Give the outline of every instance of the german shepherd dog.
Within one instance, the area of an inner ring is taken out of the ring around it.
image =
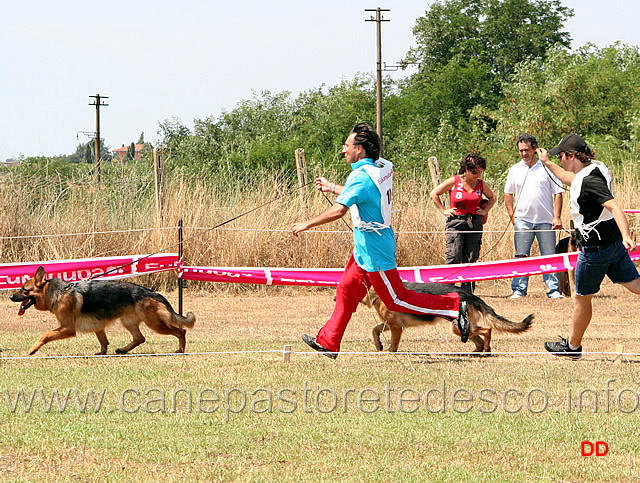
[[[495,313],[493,309],[480,298],[454,285],[434,283],[405,283],[404,286],[408,289],[418,292],[439,295],[455,292],[460,293],[460,300],[467,303],[470,326],[469,340],[473,342],[476,346],[473,352],[491,352],[490,346],[492,330],[515,333],[525,332],[531,327],[534,315],[530,314],[520,323],[513,322]],[[460,336],[459,330],[450,319],[435,315],[402,313],[389,310],[371,287],[368,293],[361,302],[366,306],[374,307],[383,322],[373,328],[373,338],[375,346],[378,351],[384,350],[379,335],[386,330],[391,330],[391,339],[390,352],[397,352],[402,333],[405,328],[440,322],[447,322],[451,324],[452,331],[455,335]],[[485,326],[481,325],[483,321]]]
[[[566,271],[558,272],[557,275],[559,283],[559,289],[562,294],[567,297],[571,297],[571,286],[574,286],[575,282],[575,273],[572,269],[570,273]],[[556,244],[556,254],[573,252],[577,251],[577,247],[575,243],[575,233],[573,221],[571,221],[571,236],[563,238]],[[569,277],[571,277],[571,282],[570,284]]]
[[[28,308],[34,305],[37,310],[49,311],[55,315],[60,325],[57,329],[44,333],[29,350],[28,354],[32,355],[45,344],[55,340],[74,337],[77,331],[84,332],[94,332],[99,340],[101,348],[97,355],[106,354],[109,342],[105,333],[106,326],[118,320],[131,334],[133,338],[132,342],[124,347],[116,349],[116,353],[125,354],[144,342],[145,338],[139,330],[141,321],[157,333],[175,335],[179,342],[178,353],[184,353],[186,328],[192,328],[195,323],[195,315],[190,312],[184,317],[176,314],[168,301],[161,295],[145,287],[124,281],[85,281],[74,284],[66,282],[58,278],[47,279],[44,268],[40,266],[33,277],[22,285],[21,289],[10,297],[12,301],[21,303],[18,315],[23,315]]]

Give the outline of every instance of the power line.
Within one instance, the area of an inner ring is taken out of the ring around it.
[[[382,65],[381,32],[381,23],[391,21],[383,18],[382,12],[388,12],[391,10],[379,8],[373,9],[365,9],[365,12],[376,12],[375,16],[371,15],[370,19],[366,19],[367,22],[376,22],[377,26],[376,32],[377,52],[376,83],[376,100],[377,132],[380,138],[380,157],[383,153],[383,132],[382,109]]]
[[[108,99],[108,96],[101,96],[99,93],[94,96],[88,96],[91,98],[95,98],[95,101],[88,105],[96,106],[96,121],[95,144],[95,180],[96,184],[100,184],[100,117],[100,106],[108,106],[108,104],[101,103],[101,99]]]

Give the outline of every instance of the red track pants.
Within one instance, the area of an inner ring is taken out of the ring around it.
[[[386,271],[368,272],[359,267],[351,255],[337,288],[336,297],[336,303],[332,314],[325,326],[320,329],[316,339],[319,344],[333,352],[339,352],[340,344],[347,326],[360,301],[364,298],[370,286],[373,286],[380,298],[390,310],[408,313],[437,315],[454,319],[458,317],[459,311],[459,294],[455,292],[445,295],[437,295],[418,293],[405,288],[396,268]]]

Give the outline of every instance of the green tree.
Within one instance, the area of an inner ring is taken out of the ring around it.
[[[595,147],[604,146],[617,149],[627,147],[638,138],[638,120],[640,116],[640,86],[637,81],[640,74],[640,50],[636,47],[618,44],[600,49],[588,44],[573,54],[557,47],[545,60],[539,58],[521,63],[514,74],[504,86],[505,97],[498,109],[487,111],[477,107],[475,114],[480,118],[487,118],[498,126],[495,132],[496,142],[512,143],[520,132],[529,131],[536,135],[541,142],[547,145],[555,144],[562,135],[573,132],[586,136]]]
[[[414,30],[417,46],[409,50],[406,61],[419,64],[418,72],[402,85],[403,93],[410,101],[415,116],[428,119],[428,129],[434,133],[445,120],[458,129],[468,129],[467,122],[471,111],[477,104],[494,109],[502,98],[502,82],[512,73],[520,62],[537,58],[545,58],[548,48],[557,44],[568,47],[570,43],[569,34],[561,30],[565,20],[573,14],[571,10],[561,6],[559,0],[443,0],[433,4],[423,17],[418,18]]]
[[[495,110],[503,100],[502,84],[513,73],[520,62],[544,57],[555,44],[565,48],[570,45],[570,35],[562,30],[564,22],[573,15],[572,11],[562,6],[559,0],[440,0],[430,5],[424,16],[417,19],[414,29],[416,45],[408,51],[405,61],[418,64],[418,71],[399,85],[398,105],[405,115],[396,117],[397,153],[418,165],[430,155],[439,156],[443,172],[451,172],[465,152],[486,147],[496,124],[491,117],[485,117],[480,124],[471,113]]]
[[[135,159],[135,144],[136,143],[132,142],[131,143],[127,150],[127,160],[132,161]]]
[[[424,16],[418,19],[413,31],[418,45],[408,51],[406,61],[420,64],[420,71],[416,76],[418,80],[425,75],[429,76],[434,68],[452,63],[466,65],[472,60],[488,65],[493,90],[500,92],[500,83],[513,73],[517,64],[528,59],[543,58],[551,47],[557,44],[569,48],[571,40],[569,33],[562,31],[565,21],[574,15],[572,10],[562,6],[560,0],[444,0],[435,2]]]
[[[85,144],[84,149],[84,158],[86,163],[90,164],[95,162],[95,150],[94,145],[90,142],[89,142]]]
[[[295,177],[294,150],[300,147],[305,149],[309,165],[332,163],[340,156],[340,149],[346,133],[359,121],[375,121],[375,85],[370,77],[359,77],[327,89],[323,87],[304,92],[295,98],[288,91],[276,94],[265,91],[254,95],[253,99],[241,102],[231,111],[223,112],[220,116],[194,120],[193,131],[174,119],[161,123],[159,133],[162,138],[162,143],[172,160],[173,165],[205,171],[254,171],[265,169],[288,173]]]

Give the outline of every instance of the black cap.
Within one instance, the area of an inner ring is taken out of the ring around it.
[[[557,147],[553,148],[548,152],[549,156],[555,156],[561,152],[579,152],[583,153],[587,150],[587,145],[584,139],[580,136],[576,134],[570,134],[563,137]]]

